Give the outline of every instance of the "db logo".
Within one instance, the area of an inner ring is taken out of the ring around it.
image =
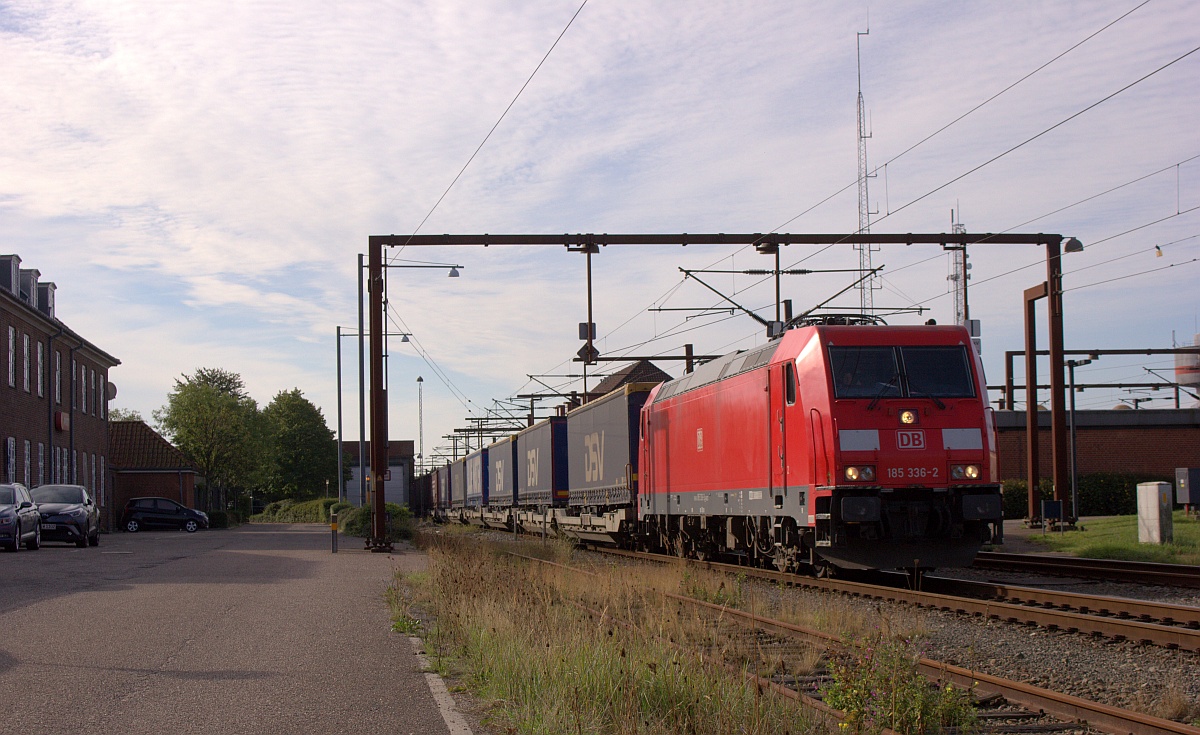
[[[913,450],[925,449],[925,440],[923,431],[919,430],[897,430],[897,448]]]

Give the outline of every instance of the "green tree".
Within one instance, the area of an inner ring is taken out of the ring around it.
[[[111,408],[108,413],[108,421],[145,421],[139,411],[133,409]]]
[[[153,413],[157,426],[193,463],[206,480],[209,496],[209,506],[225,509],[226,501],[234,499],[243,490],[255,486],[263,460],[261,422],[256,402],[248,396],[241,375],[217,368],[200,368],[192,375],[177,379],[165,406]]]
[[[267,489],[270,499],[292,498],[298,500],[310,499],[324,496],[328,489],[336,495],[337,485],[337,453],[334,435],[328,427],[320,409],[304,397],[299,388],[278,393],[262,412],[267,437],[268,469]]]

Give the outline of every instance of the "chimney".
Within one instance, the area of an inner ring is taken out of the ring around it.
[[[20,298],[29,305],[36,309],[38,308],[38,281],[40,277],[40,272],[36,269],[19,269],[20,281]]]
[[[37,308],[46,316],[51,319],[55,319],[55,306],[54,308],[56,285],[52,282],[38,283],[38,304]]]
[[[21,258],[17,255],[13,254],[7,255],[0,255],[0,287],[14,294],[19,296],[19,290],[20,278],[19,280]]]

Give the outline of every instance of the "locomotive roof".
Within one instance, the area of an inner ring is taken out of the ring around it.
[[[936,337],[931,343],[945,342],[948,337],[957,339],[957,343],[965,343],[966,329],[959,325],[813,325],[790,330],[781,337],[751,350],[740,350],[704,364],[691,373],[665,383],[654,398],[655,402],[761,367],[769,363],[788,335],[795,335],[789,341],[799,340],[800,344],[807,344],[814,334],[823,342],[827,343],[849,337],[848,342],[856,344],[879,344],[881,335],[893,341],[901,335]]]

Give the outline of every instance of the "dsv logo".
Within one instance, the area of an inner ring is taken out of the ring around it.
[[[527,486],[531,488],[538,486],[538,448],[527,450]]]
[[[583,436],[584,450],[584,467],[585,481],[590,482],[603,481],[603,470],[604,436],[603,431]]]
[[[503,477],[504,473],[504,463],[500,462],[496,462],[493,466],[492,472],[494,479],[494,492],[497,494],[501,493],[504,487]]]

